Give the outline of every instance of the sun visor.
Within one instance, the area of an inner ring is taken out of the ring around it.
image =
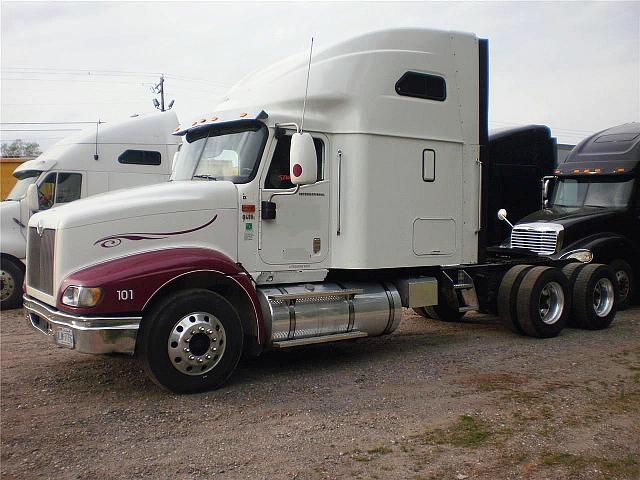
[[[173,133],[174,135],[183,136],[188,133],[192,133],[209,128],[214,125],[217,126],[232,123],[243,120],[265,120],[269,115],[263,110],[257,112],[235,111],[225,111],[205,116],[192,122],[191,125],[185,126],[179,126]]]

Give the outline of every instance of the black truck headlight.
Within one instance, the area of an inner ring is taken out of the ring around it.
[[[69,306],[76,307],[92,307],[98,304],[102,297],[102,289],[98,287],[87,287],[70,285],[65,290],[62,297],[62,303]]]

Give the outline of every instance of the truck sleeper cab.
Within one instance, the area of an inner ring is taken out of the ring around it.
[[[419,309],[430,305],[460,314],[479,307],[479,299],[495,305],[497,294],[489,285],[501,282],[514,267],[528,263],[520,290],[510,280],[507,298],[518,297],[516,316],[526,334],[541,337],[556,336],[567,322],[571,283],[549,258],[500,249],[488,262],[482,238],[482,146],[486,144],[486,43],[469,34],[410,29],[373,32],[319,51],[312,61],[304,132],[297,123],[304,98],[307,55],[296,56],[242,80],[215,110],[175,130],[185,140],[169,183],[107,194],[34,215],[29,224],[25,307],[28,322],[58,344],[87,353],[121,352],[138,355],[152,380],[175,392],[192,392],[219,387],[232,374],[243,350],[256,356],[264,350],[390,334],[398,327],[403,307]],[[592,293],[595,284],[615,288],[607,267],[583,268],[578,294]],[[601,308],[586,300],[581,308],[598,329],[608,325],[615,314],[615,301],[606,296]]]
[[[70,136],[57,143],[35,159],[22,163],[14,172],[17,182],[5,201],[0,204],[1,230],[0,249],[2,265],[0,269],[0,304],[2,309],[17,308],[22,301],[26,251],[26,231],[29,218],[33,212],[28,208],[27,193],[30,185],[36,185],[38,197],[37,210],[45,210],[71,202],[84,197],[118,189],[167,181],[171,172],[173,157],[180,141],[169,133],[179,124],[175,112],[166,112],[161,114],[137,116],[115,124],[98,123],[85,131]]]

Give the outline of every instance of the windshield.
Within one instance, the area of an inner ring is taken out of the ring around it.
[[[553,191],[551,202],[551,206],[572,208],[591,207],[625,208],[629,204],[631,193],[633,188],[634,180],[618,181],[613,180],[607,181],[600,179],[568,179],[559,179]]]
[[[259,159],[267,139],[267,127],[258,122],[243,122],[235,125],[219,127],[187,135],[186,140],[181,146],[171,180],[227,180],[236,183],[246,183],[253,179],[257,170]]]
[[[11,191],[6,198],[8,200],[19,200],[25,197],[28,186],[35,182],[42,172],[40,171],[28,171],[26,172],[21,172],[19,177],[16,183]]]

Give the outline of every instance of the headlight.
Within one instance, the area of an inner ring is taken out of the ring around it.
[[[582,249],[580,250],[576,250],[564,253],[560,257],[560,259],[575,259],[583,263],[589,263],[593,260],[593,256],[592,252],[586,249]]]
[[[65,290],[62,297],[62,303],[69,306],[76,307],[92,307],[98,304],[98,303],[102,297],[102,289],[98,287],[87,287],[70,285]]]

